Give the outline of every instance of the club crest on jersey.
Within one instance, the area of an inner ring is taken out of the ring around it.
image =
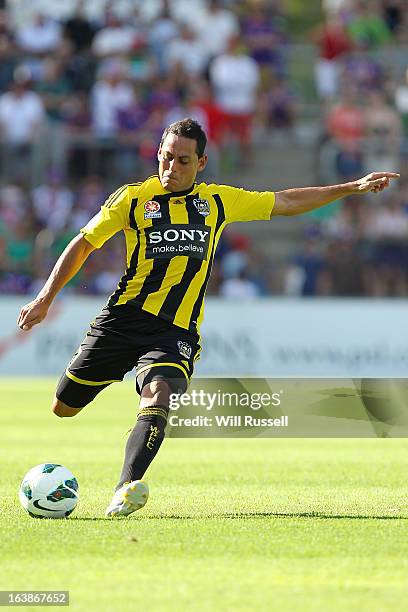
[[[210,206],[208,201],[204,199],[195,199],[194,198],[193,203],[197,210],[201,215],[206,216],[210,214]]]
[[[144,214],[144,219],[161,218],[162,214],[160,211],[160,205],[157,201],[152,200],[145,203],[144,206],[145,213]]]
[[[188,343],[179,340],[177,343],[179,349],[179,353],[188,360],[191,356],[192,349],[191,347]]]

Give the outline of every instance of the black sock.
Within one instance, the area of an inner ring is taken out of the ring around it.
[[[139,411],[136,424],[130,434],[126,445],[124,462],[119,482],[116,488],[117,491],[125,482],[129,482],[141,479],[152,461],[156,455],[164,438],[164,432],[167,421],[167,417],[169,409],[163,406],[152,406],[140,409]]]

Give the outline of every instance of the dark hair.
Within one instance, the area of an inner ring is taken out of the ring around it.
[[[207,141],[207,137],[200,124],[196,121],[190,118],[185,118],[169,125],[163,133],[160,144],[161,147],[168,134],[172,134],[194,140],[196,140],[196,153],[200,159],[204,154]]]

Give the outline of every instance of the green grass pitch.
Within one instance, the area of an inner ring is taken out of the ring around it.
[[[400,439],[318,439],[166,440],[147,477],[152,491],[147,507],[127,519],[111,520],[103,516],[120,469],[127,430],[132,426],[137,404],[131,381],[111,387],[75,419],[59,419],[48,411],[56,380],[0,379],[1,398],[0,495],[0,590],[70,590],[71,610],[125,611],[142,610],[368,610],[400,610],[408,596],[408,503],[407,498],[408,440]],[[41,462],[60,462],[72,470],[79,480],[81,500],[73,516],[66,520],[34,520],[21,508],[17,496],[20,480],[28,469]]]

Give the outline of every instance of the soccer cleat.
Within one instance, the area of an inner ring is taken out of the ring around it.
[[[126,516],[141,508],[146,504],[149,494],[148,484],[140,480],[135,480],[135,481],[124,483],[121,488],[116,491],[108,508],[106,509],[105,516],[109,517]]]

